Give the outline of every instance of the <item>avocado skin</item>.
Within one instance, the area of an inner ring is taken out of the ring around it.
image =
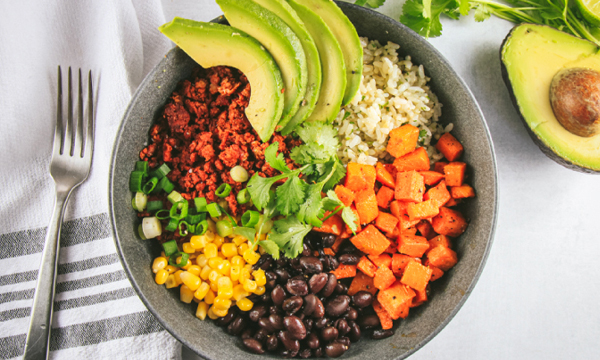
[[[513,90],[512,84],[509,77],[508,70],[503,60],[503,49],[512,36],[515,31],[519,26],[518,24],[509,32],[503,41],[499,52],[501,67],[502,78],[508,90],[512,102],[531,139],[546,156],[560,165],[566,168],[577,172],[589,174],[600,174],[600,170],[596,170],[588,168],[575,164],[572,162],[559,156],[538,137],[532,130],[522,113],[517,99]],[[551,27],[544,25],[538,25],[540,26]]]

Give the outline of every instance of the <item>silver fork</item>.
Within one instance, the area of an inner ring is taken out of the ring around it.
[[[58,89],[57,114],[52,156],[50,164],[50,174],[54,180],[56,195],[55,205],[51,221],[47,232],[31,314],[30,324],[25,347],[23,359],[47,359],[50,333],[52,321],[53,305],[59,250],[61,227],[65,208],[72,190],[86,180],[90,170],[93,151],[94,135],[93,96],[91,70],[88,75],[88,93],[87,124],[84,135],[84,117],[82,77],[80,68],[78,78],[79,88],[78,93],[77,124],[74,123],[73,114],[72,77],[70,66],[68,71],[67,122],[63,127],[62,80],[61,69],[59,65],[58,70]]]

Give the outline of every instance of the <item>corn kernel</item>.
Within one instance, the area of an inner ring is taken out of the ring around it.
[[[186,261],[186,265],[179,267],[184,270],[190,269],[188,268],[193,265],[192,261],[190,261],[189,259]],[[178,264],[181,260],[178,256],[177,261]]]
[[[247,242],[246,238],[242,236],[238,235],[232,239],[232,241],[237,247],[243,243]]]
[[[198,276],[191,273],[187,271],[180,273],[180,277],[182,281],[190,290],[194,291],[198,289],[202,281]]]
[[[211,290],[209,290],[204,298],[204,300],[208,305],[213,304],[215,297],[216,297],[214,292]]]
[[[266,233],[262,233],[259,237],[259,238],[261,241],[266,240],[267,236],[267,235]]]
[[[231,307],[232,301],[229,299],[221,296],[217,296],[214,301],[214,302],[213,306],[219,309],[228,309]]]
[[[192,254],[197,250],[188,242],[182,244],[182,249],[184,253]]]
[[[196,259],[196,264],[202,268],[206,265],[208,260],[206,256],[207,255],[201,254]]]
[[[247,269],[247,271],[251,274],[253,270],[253,268],[252,264],[245,264],[243,268],[246,269]]]
[[[186,285],[182,285],[180,288],[180,300],[185,303],[191,303],[192,299],[193,299],[194,295],[193,291],[187,286]]]
[[[164,269],[170,274],[174,274],[177,270],[179,270],[178,268],[172,265],[167,265]]]
[[[229,258],[237,255],[237,246],[233,243],[226,243],[222,245],[221,250],[221,251],[225,257]]]
[[[152,270],[154,274],[158,273],[158,271],[164,269],[168,264],[167,259],[164,257],[158,257],[156,258],[155,258],[152,265]]]
[[[256,282],[253,280],[251,280],[249,279],[242,283],[245,291],[253,293],[251,292],[254,292],[256,290],[257,286]]]
[[[224,287],[232,288],[232,282],[230,278],[226,277],[222,277],[218,279],[218,284],[219,288]]]
[[[209,225],[209,229],[207,231],[204,235],[207,239],[207,240],[211,242],[214,240],[215,236],[216,228],[216,224],[212,223],[212,227],[215,229],[211,229],[211,222],[213,221],[208,221]]]
[[[238,246],[238,254],[242,256],[243,256],[244,253],[249,247],[247,243],[242,243],[242,244]]]
[[[166,288],[168,289],[176,287],[179,285],[176,280],[174,274],[170,274],[167,278],[166,282],[165,283]]]
[[[199,302],[198,305],[196,313],[196,317],[200,319],[201,320],[205,320],[207,313],[209,305],[204,302]]]
[[[224,242],[224,238],[217,234],[216,233],[212,242],[214,244],[218,247],[216,248],[220,248]]]
[[[249,292],[245,291],[243,285],[241,284],[237,285],[233,288],[233,297],[236,302],[251,295]]]
[[[243,253],[243,257],[246,262],[253,265],[257,263],[260,258],[260,255],[254,251],[250,249],[248,249]]]
[[[218,290],[217,295],[229,299],[233,297],[233,291],[231,287],[227,288],[222,288]]]
[[[208,280],[209,275],[212,270],[208,265],[205,265],[202,269],[200,275],[200,276],[204,281]]]
[[[230,277],[232,281],[237,281],[239,280],[242,267],[243,266],[237,265],[231,265],[230,272]]]
[[[258,249],[260,255],[264,255],[266,252],[266,250],[261,246],[259,246]]]
[[[249,279],[251,279],[251,269],[249,269],[245,267],[243,267],[240,274],[239,281],[242,285],[243,284]]]
[[[183,282],[180,276],[183,271],[184,270],[178,270],[173,274],[177,283],[177,285],[181,285]]]
[[[210,282],[210,288],[213,292],[217,293],[218,291],[218,283],[216,282]]]
[[[238,255],[236,255],[232,257],[230,261],[232,265],[238,265],[242,266],[245,265],[245,261],[242,259],[244,258]]]
[[[214,307],[213,305],[213,312],[216,316],[221,317],[223,317],[227,315],[228,313],[228,309],[219,309],[218,307]]]
[[[263,286],[257,286],[256,290],[253,293],[257,295],[262,295],[266,292],[266,288]]]
[[[216,320],[219,316],[214,313],[212,305],[208,310],[207,313],[208,317],[213,320]]]
[[[210,289],[210,287],[208,283],[206,282],[202,282],[198,289],[195,291],[194,296],[196,299],[201,300],[205,297]]]
[[[223,260],[221,264],[217,267],[217,269],[221,274],[225,276],[229,276],[230,274],[231,263],[227,260]]]
[[[197,276],[199,276],[201,272],[201,267],[200,267],[197,265],[191,265],[188,269],[187,271]]]
[[[165,283],[166,282],[169,275],[169,274],[166,270],[162,269],[156,273],[155,280],[155,282],[159,285],[161,285]]]
[[[217,282],[218,278],[222,276],[221,275],[218,271],[213,269],[209,274],[208,279],[212,282]]]
[[[257,270],[253,272],[252,273],[252,274],[258,286],[264,286],[266,283],[267,282],[264,270],[260,269]]]
[[[242,311],[247,311],[251,310],[253,306],[253,302],[250,300],[246,298],[243,298],[236,302],[237,307]]]
[[[223,260],[219,257],[213,257],[208,260],[208,265],[213,269],[217,269],[220,264],[221,264]]]
[[[190,243],[193,248],[197,250],[203,249],[208,242],[208,239],[203,235],[195,235],[190,238]]]
[[[214,243],[210,243],[206,245],[204,249],[204,255],[205,255],[207,259],[213,258],[217,256],[218,249],[216,245]]]

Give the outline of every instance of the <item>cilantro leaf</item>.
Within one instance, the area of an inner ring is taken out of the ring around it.
[[[332,163],[332,167],[334,168],[333,172],[329,178],[325,183],[323,187],[323,191],[327,192],[332,189],[337,185],[340,180],[346,176],[346,170],[339,159],[337,157]]]
[[[385,0],[356,0],[355,3],[357,5],[370,7],[368,8],[377,8],[381,6],[385,3]]]
[[[358,218],[354,212],[350,207],[344,207],[342,211],[342,218],[344,221],[352,231],[354,233],[356,233],[357,227],[357,223],[359,223],[359,219]]]
[[[491,14],[491,8],[484,4],[478,4],[475,9],[474,18],[477,22],[481,22],[490,18]]]
[[[269,237],[280,249],[284,251],[284,255],[289,258],[296,258],[303,250],[303,239],[312,229],[311,225],[302,224],[295,216],[288,216],[288,217],[275,221],[273,226],[273,230]]]
[[[303,202],[305,195],[305,190],[306,184],[296,176],[290,178],[282,185],[278,186],[276,190],[277,200],[277,209],[282,215],[287,216],[297,212]]]
[[[322,202],[321,193],[322,186],[318,184],[312,184],[308,186],[306,192],[307,196],[304,202],[301,206],[297,214],[298,219],[303,222],[307,223],[311,225],[319,227],[322,226],[322,222],[320,219],[324,214],[324,210],[322,206]]]
[[[314,121],[316,122],[306,122],[297,128],[296,132],[302,140],[304,144],[294,148],[290,154],[290,158],[299,164],[323,163],[326,162],[336,155],[339,144],[336,130],[330,125],[323,122]]]
[[[244,227],[238,226],[233,229],[234,234],[239,235],[245,237],[248,241],[252,242],[254,241],[256,232],[254,228]]]
[[[268,146],[264,153],[265,159],[271,167],[284,173],[287,173],[291,171],[287,166],[284,157],[282,153],[277,154],[278,146],[278,142],[275,142]]]
[[[458,0],[407,0],[403,6],[403,12],[400,21],[424,37],[436,37],[441,35],[442,29],[442,25],[440,21],[440,15],[443,13],[450,15],[454,14],[459,6]]]
[[[264,240],[259,242],[259,246],[260,246],[269,254],[276,260],[279,259],[280,252],[279,247],[274,241],[270,240]]]
[[[263,208],[269,203],[270,197],[270,188],[278,181],[280,177],[264,178],[255,173],[249,181],[246,187],[247,188],[253,202],[253,203],[259,211]]]

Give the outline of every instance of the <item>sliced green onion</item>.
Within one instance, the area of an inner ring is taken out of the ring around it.
[[[149,165],[147,161],[137,161],[135,167],[135,171],[140,171],[146,174],[148,173]]]
[[[163,163],[161,166],[154,170],[150,173],[150,176],[157,177],[159,180],[166,176],[171,170],[167,165]]]
[[[258,211],[247,210],[242,216],[241,219],[241,223],[243,227],[254,227],[258,222],[260,218],[260,215]]]
[[[188,232],[193,232],[194,230],[194,225],[192,225],[188,223],[184,220],[183,220],[179,222],[178,226],[179,234],[180,236],[184,236],[188,235]],[[183,226],[181,225],[185,225],[185,229],[182,229]]]
[[[130,191],[135,192],[141,192],[142,190],[142,184],[144,180],[145,176],[145,174],[141,171],[132,171],[130,175],[129,185]]]
[[[245,204],[249,202],[251,197],[250,196],[248,189],[244,188],[237,194],[237,202],[240,204]]]
[[[231,187],[229,184],[225,183],[224,183],[220,185],[215,192],[215,195],[222,198],[227,196],[229,195],[231,191]]]
[[[146,238],[149,239],[154,238],[161,235],[162,233],[162,227],[160,221],[155,217],[145,217],[142,221],[142,230]]]
[[[206,206],[206,207],[211,217],[216,218],[217,218],[222,215],[222,212],[220,206],[216,203],[211,203]]]
[[[158,179],[155,177],[153,177],[145,183],[142,190],[144,192],[142,193],[148,194],[152,192],[156,186],[158,182]]]
[[[188,212],[189,204],[187,200],[183,199],[183,200],[177,203],[173,204],[173,205],[170,210],[170,217],[174,219],[181,220],[185,218],[188,214]]]
[[[185,200],[180,193],[176,191],[171,191],[167,197],[167,199],[173,204],[175,204]]]
[[[196,214],[191,214],[188,210],[188,215],[186,216],[184,220],[190,224],[196,224],[200,222],[201,221],[206,219],[206,213]]]
[[[137,192],[134,198],[136,207],[137,211],[142,211],[146,208],[147,200],[147,195],[142,192]]]
[[[164,178],[161,178],[157,186],[157,189],[160,190],[164,190],[166,194],[167,193],[171,193],[174,189],[174,184],[166,177],[162,177]]]
[[[173,266],[180,267],[186,266],[188,261],[189,255],[186,253],[177,252],[169,257],[169,264]],[[178,262],[177,263],[177,258],[178,258],[181,257],[180,261]]]
[[[155,211],[163,209],[163,202],[159,200],[155,200],[157,201],[149,201],[147,204],[147,210],[148,212]]]
[[[175,240],[171,240],[162,244],[163,249],[166,256],[171,256],[171,255],[176,253],[179,251]]]
[[[264,234],[270,232],[271,229],[273,224],[273,220],[270,220],[264,221],[264,217],[263,215],[260,215],[260,219],[259,221],[254,227],[257,232],[260,230],[261,233]],[[262,226],[262,229],[259,228]]]
[[[198,197],[194,199],[195,206],[198,213],[205,212],[207,212],[207,203],[206,198],[202,197]]]
[[[178,228],[179,220],[180,219],[172,218],[169,221],[168,225],[166,226],[165,230],[172,232],[173,232]]]
[[[136,200],[134,196],[131,201],[132,207],[135,211],[139,211],[137,207]]]
[[[226,220],[221,220],[216,222],[217,233],[222,237],[226,237],[232,235],[233,233],[233,228],[231,222]]]
[[[205,219],[195,225],[195,229],[191,232],[195,235],[201,235],[205,234],[209,227],[208,223],[209,222]]]
[[[143,231],[143,226],[141,223],[138,227],[138,234],[142,240],[147,240],[147,239]]]
[[[247,170],[241,166],[239,165],[235,165],[230,171],[230,175],[232,179],[233,180],[239,183],[247,181],[249,176]]]
[[[171,218],[170,217],[170,211],[166,209],[162,209],[158,211],[157,211],[155,215],[159,220],[163,220]]]

